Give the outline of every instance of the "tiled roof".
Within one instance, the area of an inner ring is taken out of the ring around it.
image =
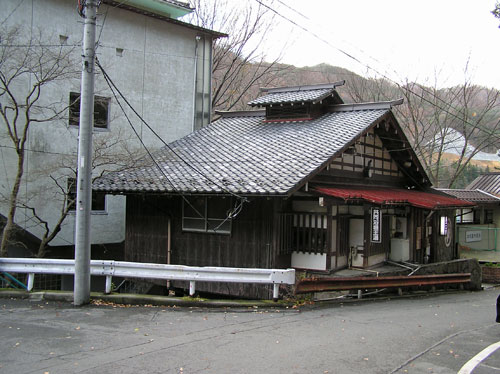
[[[247,105],[254,106],[262,106],[286,103],[302,103],[311,102],[315,103],[335,94],[335,87],[344,84],[344,82],[336,82],[338,83],[325,84],[310,86],[302,86],[262,89],[267,94],[251,101]]]
[[[190,3],[176,0],[160,0],[166,3],[168,3],[177,6],[182,7],[188,9],[192,9],[189,4]]]
[[[487,173],[489,174],[484,174],[477,177],[472,183],[467,186],[467,189],[471,190],[474,189],[479,189],[486,192],[490,193],[494,195],[500,195],[500,173]]]
[[[204,128],[170,144],[171,150],[164,148],[156,153],[156,159],[165,174],[161,173],[155,165],[135,168],[127,171],[110,173],[94,182],[94,189],[111,192],[137,192],[142,191],[200,193],[225,193],[279,195],[287,194],[343,148],[376,121],[389,112],[388,108],[363,110],[343,111],[329,113],[310,121],[265,123],[264,112],[227,113],[219,120]]]
[[[473,190],[467,189],[438,189],[438,190],[462,200],[464,200],[476,203],[496,203],[500,204],[500,198],[497,197],[485,192],[478,189]]]

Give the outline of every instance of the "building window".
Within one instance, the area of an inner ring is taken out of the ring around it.
[[[183,214],[182,227],[183,231],[188,231],[214,233],[227,234],[231,233],[231,219],[227,217],[231,208],[231,198],[213,197],[186,197],[183,203]]]
[[[75,178],[68,178],[67,183],[67,202],[69,211],[76,211],[77,184]],[[106,210],[106,206],[105,202],[106,202],[105,194],[100,192],[93,192],[92,197],[91,210],[97,212],[102,212]]]
[[[94,98],[94,122],[93,127],[99,129],[107,129],[109,126],[109,111],[110,99],[108,98],[95,95]],[[80,93],[70,92],[69,121],[69,126],[79,126],[80,108]]]
[[[196,52],[194,64],[195,64],[195,85],[193,130],[197,130],[210,123],[211,121],[211,82],[212,60],[212,39],[204,36],[197,36],[195,40],[196,46],[195,48]]]
[[[469,208],[465,209],[458,209],[457,212],[456,222],[459,223],[479,223],[478,219],[479,219],[477,211]]]
[[[484,212],[484,224],[492,224],[493,222],[493,210],[489,209],[485,209]]]

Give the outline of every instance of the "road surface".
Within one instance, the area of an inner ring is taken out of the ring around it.
[[[410,298],[332,304],[308,309],[262,310],[253,308],[244,310],[190,309],[143,306],[122,307],[110,305],[94,305],[78,308],[66,303],[20,300],[0,299],[0,373],[120,373],[319,373],[456,373],[479,353],[500,340],[500,324],[495,323],[495,302],[500,290],[491,288],[480,292],[467,292]],[[500,373],[500,349],[490,352],[469,363],[468,374]]]

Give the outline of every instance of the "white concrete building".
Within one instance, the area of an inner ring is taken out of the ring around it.
[[[210,90],[212,41],[223,34],[191,25],[176,19],[192,11],[188,5],[174,0],[142,0],[114,1],[104,0],[98,10],[97,39],[97,56],[108,75],[139,114],[167,143],[183,136],[210,122]],[[18,26],[22,40],[39,39],[48,46],[65,50],[70,50],[75,72],[74,76],[43,87],[39,104],[56,107],[63,113],[49,123],[33,123],[29,130],[23,180],[18,200],[36,209],[36,213],[53,227],[65,202],[60,187],[70,188],[74,174],[64,166],[71,166],[76,160],[78,129],[78,95],[80,91],[79,69],[81,65],[83,22],[77,11],[77,0],[2,0],[0,4],[0,19],[4,33]],[[144,151],[100,71],[96,69],[96,85],[94,147],[101,153],[96,163],[104,163],[95,169],[95,173],[120,167],[120,163],[127,157],[131,159]],[[123,242],[125,233],[125,196],[97,195],[92,218],[92,244]],[[7,216],[8,206],[5,199],[11,191],[16,169],[17,158],[11,140],[7,135],[5,123],[0,120],[0,213],[3,217]],[[163,143],[126,107],[126,112],[142,141],[153,151]],[[34,219],[30,210],[18,208],[15,221],[17,225],[40,238],[45,227]],[[51,246],[74,245],[74,214],[70,213]],[[24,81],[16,84],[15,91],[21,96],[26,93],[33,81],[27,74]],[[8,105],[8,98],[3,94],[0,104]]]

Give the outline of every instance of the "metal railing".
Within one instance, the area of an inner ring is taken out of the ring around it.
[[[159,279],[189,281],[189,295],[194,296],[196,281],[213,282],[248,283],[273,284],[273,299],[279,299],[279,284],[295,284],[295,269],[232,268],[228,267],[196,267],[180,265],[171,265],[148,263],[125,262],[109,260],[91,260],[90,273],[94,276],[106,276],[105,293],[111,293],[112,277]],[[32,291],[35,274],[75,274],[75,261],[62,259],[16,258],[0,258],[0,271],[15,273],[28,273],[27,290]]]

